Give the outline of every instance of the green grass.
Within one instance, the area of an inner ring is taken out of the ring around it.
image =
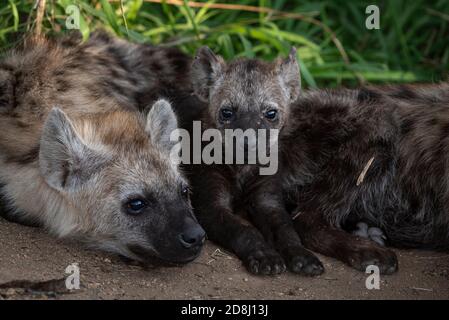
[[[67,32],[65,25],[66,16],[65,9],[70,4],[78,5],[81,13],[80,30],[86,40],[95,28],[103,28],[129,40],[159,45],[176,46],[185,52],[193,55],[200,46],[207,45],[227,59],[238,57],[257,57],[270,60],[281,54],[286,56],[291,46],[297,46],[304,83],[308,86],[322,86],[355,85],[363,81],[380,83],[399,82],[433,82],[446,79],[449,67],[449,1],[401,0],[353,1],[333,0],[288,1],[284,0],[200,1],[206,4],[219,3],[248,5],[267,8],[300,15],[294,17],[276,13],[252,12],[246,11],[188,7],[188,1],[181,1],[181,6],[152,3],[141,0],[123,0],[123,13],[119,1],[97,0],[47,0],[43,29],[46,33],[55,34]],[[20,42],[20,34],[34,28],[36,13],[31,0],[0,0],[0,50],[7,50]],[[378,4],[381,14],[381,30],[367,30],[365,26],[365,7],[370,4]],[[337,46],[337,38],[342,47]]]

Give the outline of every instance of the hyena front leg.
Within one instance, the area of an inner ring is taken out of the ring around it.
[[[284,272],[286,268],[282,258],[264,239],[260,232],[243,219],[238,216],[228,212],[225,208],[215,207],[211,207],[206,219],[199,218],[200,223],[207,231],[208,237],[213,241],[234,252],[242,261],[245,266],[251,273],[258,274],[272,275]]]
[[[196,174],[193,179],[195,188],[192,197],[195,212],[200,223],[206,231],[208,238],[214,242],[235,253],[251,273],[258,274],[278,274],[285,271],[285,264],[281,256],[264,239],[261,233],[247,221],[233,212],[231,201],[230,187],[225,179],[221,179],[219,176],[211,177],[211,174]],[[202,177],[207,177],[207,181]]]
[[[331,225],[322,214],[315,212],[304,212],[294,220],[294,224],[305,246],[309,249],[317,252],[340,260],[360,271],[365,271],[369,265],[377,265],[382,274],[392,274],[398,270],[398,263],[396,255],[393,251],[379,245],[372,241],[346,232]]]
[[[322,274],[324,271],[324,267],[318,258],[311,252],[304,248],[298,234],[295,229],[290,215],[286,209],[282,200],[282,196],[278,194],[280,189],[273,184],[264,184],[263,190],[259,190],[253,193],[254,195],[251,200],[250,216],[252,221],[262,233],[275,247],[284,259],[290,271],[301,274],[313,276]]]

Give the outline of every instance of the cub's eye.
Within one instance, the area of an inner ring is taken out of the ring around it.
[[[220,112],[221,118],[224,120],[228,120],[232,119],[234,115],[234,111],[232,109],[228,108],[222,108]]]
[[[125,208],[128,214],[135,215],[141,214],[143,210],[147,207],[147,203],[144,200],[140,199],[132,199],[125,204]]]
[[[190,194],[190,190],[189,187],[185,186],[183,186],[181,190],[181,193],[184,198],[188,199]]]
[[[275,120],[277,118],[278,112],[278,111],[274,109],[269,109],[271,110],[266,111],[264,115],[268,120]]]

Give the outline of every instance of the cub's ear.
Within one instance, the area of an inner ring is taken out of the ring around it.
[[[294,101],[298,98],[301,88],[301,84],[300,71],[299,66],[297,60],[297,52],[295,47],[292,47],[289,54],[287,58],[283,59],[278,59],[276,65],[277,70],[279,77],[280,75],[281,84],[290,102]]]
[[[173,131],[177,129],[178,125],[177,119],[175,114],[169,102],[163,99],[160,99],[154,103],[149,112],[147,116],[145,132],[148,134],[153,145],[161,148],[165,152],[170,152],[171,148],[176,144],[176,141],[170,141],[170,136]]]
[[[39,162],[40,170],[47,183],[53,188],[60,191],[76,188],[89,179],[92,174],[97,171],[100,165],[104,162],[104,158],[98,153],[87,147],[77,133],[71,121],[63,111],[55,107],[49,114],[44,125],[40,143]]]
[[[198,50],[191,68],[191,78],[195,94],[202,100],[206,102],[208,101],[210,88],[214,83],[220,76],[224,70],[225,64],[224,60],[221,56],[215,55],[211,49],[205,46]]]

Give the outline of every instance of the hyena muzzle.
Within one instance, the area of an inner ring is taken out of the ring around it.
[[[76,238],[92,246],[144,262],[157,258],[165,262],[186,263],[196,258],[200,253],[206,234],[194,217],[190,203],[188,185],[178,167],[170,158],[171,143],[169,135],[177,126],[177,120],[169,102],[159,99],[147,112],[142,112],[142,95],[155,90],[174,73],[163,63],[175,59],[182,60],[182,55],[173,51],[128,43],[97,33],[86,44],[70,38],[53,41],[40,38],[27,41],[23,48],[7,53],[0,63],[0,179],[2,198],[6,203],[9,218],[22,222],[37,223],[59,237]]]

